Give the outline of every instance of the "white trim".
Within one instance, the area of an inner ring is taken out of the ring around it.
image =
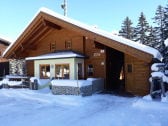
[[[72,51],[64,51],[66,52],[62,51],[61,52],[51,53],[39,56],[33,57],[27,57],[26,60],[35,60],[50,59],[56,59],[65,58],[63,59],[68,58],[84,58],[85,56],[74,52]]]

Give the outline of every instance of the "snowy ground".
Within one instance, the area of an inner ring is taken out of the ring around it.
[[[146,100],[138,97],[131,98],[121,97],[110,95],[95,94],[95,95],[89,97],[73,96],[62,96],[64,95],[56,96],[47,91],[34,91],[26,89],[0,89],[0,126],[168,126],[168,103],[159,102]]]

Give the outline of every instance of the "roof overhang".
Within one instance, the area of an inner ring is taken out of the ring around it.
[[[50,32],[50,30],[54,28],[55,29],[60,30],[63,28],[77,32],[83,36],[87,36],[87,37],[96,41],[102,44],[115,49],[132,56],[145,61],[147,62],[151,62],[153,58],[158,58],[160,61],[162,58],[161,54],[155,49],[132,41],[118,36],[113,34],[87,25],[77,21],[64,16],[58,14],[52,11],[45,8],[42,8],[20,36],[14,43],[10,45],[6,51],[5,51],[3,56],[7,58],[11,58],[17,51],[18,50],[26,49],[30,45],[31,49],[35,48],[34,43],[35,45],[35,40],[44,38],[46,34],[46,33]]]
[[[47,54],[34,57],[27,57],[26,60],[42,60],[55,59],[59,59],[74,58],[83,58],[87,57],[82,54],[74,51],[57,51],[59,52],[51,53]]]

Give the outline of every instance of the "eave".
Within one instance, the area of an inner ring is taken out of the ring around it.
[[[137,48],[135,43],[129,40],[120,37],[122,41],[118,41],[119,36],[115,36],[98,29],[93,28],[87,25],[83,24],[79,22],[55,13],[49,10],[49,14],[48,11],[44,11],[44,10],[39,12],[25,30],[16,41],[16,42],[9,46],[9,47],[4,54],[5,59],[6,58],[17,57],[17,54],[22,53],[22,51],[25,51],[27,47],[28,47],[33,50],[37,49],[36,48],[37,40],[43,39],[48,33],[54,29],[60,30],[62,29],[66,29],[70,31],[74,31],[80,35],[85,36],[102,44],[120,51],[124,53],[132,56],[142,60],[149,63],[151,62],[154,55],[153,55],[149,52],[150,51],[146,52],[144,50]],[[134,46],[129,45],[128,43],[134,43]],[[141,46],[138,43],[137,46]]]

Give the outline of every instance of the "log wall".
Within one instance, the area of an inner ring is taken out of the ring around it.
[[[97,78],[101,77],[102,78],[106,78],[106,72],[105,67],[106,69],[105,65],[106,67],[105,63],[106,65],[105,60],[106,62],[105,57],[106,59],[105,53],[105,49],[103,45],[99,45],[102,47],[100,47],[95,44],[98,44],[94,41],[89,39],[87,41],[86,39],[85,48],[85,53],[88,57],[89,55],[89,58],[85,60],[85,69],[86,73],[85,71],[86,78],[90,77],[88,75],[88,65],[91,65],[89,64],[93,65],[93,76]]]
[[[34,61],[26,61],[26,72],[27,76],[30,76],[34,77]]]
[[[143,61],[137,59],[137,58],[127,55],[125,55],[125,77],[126,91],[134,94],[141,95],[145,95],[149,93],[149,84],[150,70],[150,66],[152,66],[148,63],[143,62]]]
[[[54,30],[43,39],[38,41],[34,46],[35,47],[37,47],[33,50],[34,49],[30,49],[29,54],[29,56],[36,56],[49,53],[51,52],[63,50],[74,50],[82,53],[84,52],[83,47],[83,36],[81,36],[77,34],[74,32],[69,32],[68,30],[64,30],[64,29],[62,30]],[[67,41],[71,42],[71,48],[67,48],[66,49],[65,44]]]
[[[2,58],[2,55],[5,50],[8,46],[0,43],[0,62],[6,62],[9,61],[5,58]]]

